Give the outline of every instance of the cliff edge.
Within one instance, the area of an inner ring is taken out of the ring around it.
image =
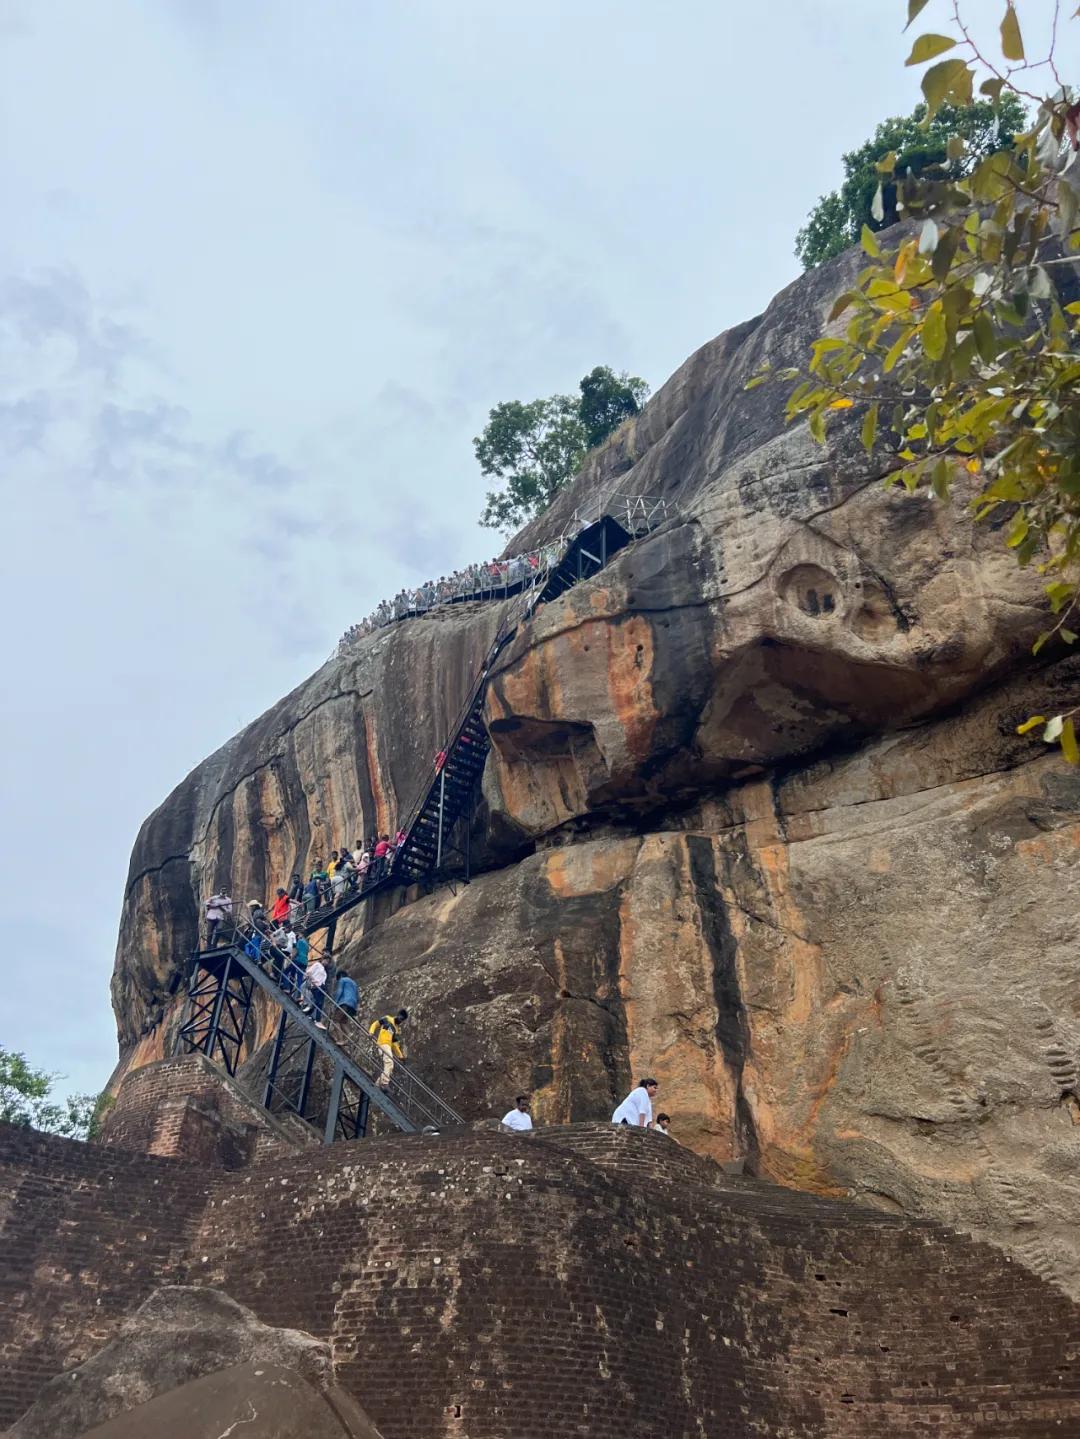
[[[960,509],[883,488],[889,453],[863,454],[855,426],[840,426],[825,448],[783,423],[781,386],[744,387],[762,360],[794,364],[819,332],[850,257],[797,280],[757,319],[725,333],[694,354],[510,548],[519,550],[564,532],[578,515],[628,493],[666,499],[671,517],[592,578],[540,608],[497,660],[484,713],[493,744],[473,833],[482,871],[470,885],[369,901],[339,929],[340,961],[359,981],[364,1009],[409,1004],[414,1066],[468,1118],[495,1114],[522,1088],[548,1123],[602,1117],[638,1070],[655,1073],[678,1136],[695,1149],[792,1186],[948,1222],[1001,1245],[1043,1275],[1080,1294],[1080,1246],[1071,1217],[1080,1147],[1074,953],[1080,777],[1014,730],[1017,721],[1076,691],[1080,661],[1030,662],[1043,604],[1037,578],[1018,570],[990,528],[973,528]],[[196,769],[143,825],[132,855],[113,980],[123,1072],[166,1054],[179,1021],[181,980],[204,894],[225,883],[243,901],[355,836],[394,827],[422,782],[502,620],[502,606],[473,602],[398,623],[347,649]]]

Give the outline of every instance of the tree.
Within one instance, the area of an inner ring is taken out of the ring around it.
[[[922,223],[886,249],[867,225],[860,238],[869,263],[831,309],[830,326],[845,316],[843,331],[816,340],[806,365],[779,372],[784,381],[799,381],[787,399],[788,419],[807,418],[812,436],[824,443],[829,416],[857,407],[866,451],[893,449],[895,461],[887,482],[932,493],[942,503],[961,496],[975,522],[1005,516],[1004,539],[1021,566],[1034,565],[1042,576],[1053,621],[1033,646],[1076,644],[1080,601],[1080,298],[1077,252],[1080,246],[1080,99],[1060,81],[1054,51],[1060,7],[1047,0],[1048,55],[1028,61],[1015,5],[1004,0],[999,55],[986,56],[972,35],[961,0],[953,0],[953,35],[923,34],[915,40],[907,64],[934,62],[921,78],[930,124],[947,103],[969,105],[975,83],[992,104],[1003,104],[1009,93],[1036,102],[1035,120],[1008,150],[984,155],[963,178],[940,171],[901,176],[895,151],[878,160],[879,191],[896,184],[898,210]],[[1080,704],[1062,715],[1030,717],[1018,730],[1041,730],[1044,741],[1059,744],[1066,761],[1080,765],[1075,719]],[[1052,75],[1057,89],[1043,99],[1019,86],[1019,78],[1044,71]],[[949,160],[963,160],[967,146],[959,134],[946,141]],[[928,0],[908,0],[909,25]]]
[[[625,419],[638,413],[648,394],[648,386],[640,378],[628,376],[625,372],[617,376],[609,367],[598,366],[580,381],[579,416],[584,426],[587,446],[590,450],[602,444]]]
[[[648,393],[648,386],[640,379],[599,365],[579,382],[580,396],[556,395],[528,402],[506,401],[492,409],[482,435],[474,439],[474,449],[483,473],[503,481],[505,489],[488,493],[480,523],[509,532],[545,510],[561,487],[579,470],[587,453],[604,442],[625,418],[638,412]]]
[[[69,1138],[82,1139],[93,1137],[104,1106],[101,1097],[90,1095],[70,1095],[58,1102],[52,1096],[53,1086],[60,1076],[31,1067],[23,1054],[0,1047],[0,1120]]]
[[[917,105],[910,116],[889,118],[878,125],[872,138],[842,157],[845,179],[839,190],[821,198],[796,236],[796,253],[805,268],[812,268],[857,242],[864,224],[873,232],[897,222],[897,178],[937,173],[958,179],[971,173],[980,161],[996,151],[1008,149],[1027,123],[1023,101],[1015,94],[1003,92],[997,105],[986,99],[963,105],[943,103],[928,119],[926,103]],[[894,170],[884,184],[876,163],[891,152],[896,156]],[[949,137],[960,136],[965,144],[964,153],[950,157],[947,150]]]

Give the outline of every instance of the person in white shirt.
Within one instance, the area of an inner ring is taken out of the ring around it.
[[[326,1029],[327,1025],[322,1019],[322,1013],[327,975],[325,967],[317,957],[312,955],[306,968],[301,996],[301,1007],[305,1013],[314,1014],[317,1028]]]
[[[670,1122],[670,1116],[665,1113],[661,1113],[657,1115],[654,1127],[654,1132],[661,1133],[666,1135],[674,1140],[675,1138],[670,1132],[669,1128]]]
[[[515,1101],[515,1106],[503,1118],[501,1122],[503,1126],[520,1131],[532,1130],[533,1126],[531,1117],[529,1113],[529,1101],[527,1095],[518,1095]]]
[[[206,949],[216,948],[218,927],[232,915],[233,902],[230,896],[224,892],[216,892],[206,901],[205,914],[207,929]]]
[[[611,1123],[616,1124],[624,1124],[630,1127],[649,1127],[652,1123],[652,1100],[656,1093],[658,1084],[655,1078],[643,1078],[638,1084],[613,1112]]]

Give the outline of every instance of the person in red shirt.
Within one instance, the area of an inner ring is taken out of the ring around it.
[[[275,924],[284,923],[289,919],[289,901],[287,893],[283,888],[277,888],[276,897],[271,909],[271,919]]]

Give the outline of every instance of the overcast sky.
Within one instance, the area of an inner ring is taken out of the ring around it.
[[[596,363],[632,370],[656,388],[699,344],[755,312],[797,274],[793,236],[815,199],[838,182],[840,153],[917,99],[917,76],[903,69],[902,0],[677,0],[303,0],[0,0],[0,453],[6,538],[1,584],[6,656],[0,759],[3,864],[9,895],[7,1008],[0,1038],[82,1090],[100,1089],[117,1052],[107,992],[128,855],[140,822],[200,759],[321,664],[346,626],[399,588],[496,550],[498,541],[475,524],[486,488],[470,448],[493,403],[569,389]]]

